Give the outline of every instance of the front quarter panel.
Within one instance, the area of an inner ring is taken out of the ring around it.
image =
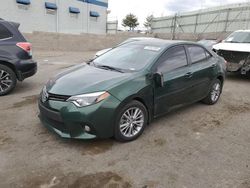
[[[152,118],[151,117],[153,113],[153,103],[154,105],[153,98],[153,94],[152,79],[150,75],[144,72],[143,74],[138,75],[122,84],[119,85],[110,90],[111,95],[115,96],[121,103],[117,109],[118,112],[122,107],[128,103],[133,100],[137,100],[143,103],[148,110],[149,116],[149,122]]]
[[[225,79],[226,69],[226,65],[225,61],[222,57],[218,56],[216,57],[217,63],[216,73],[217,77],[222,76],[224,81]]]

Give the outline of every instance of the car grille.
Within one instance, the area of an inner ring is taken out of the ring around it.
[[[69,96],[63,95],[59,95],[50,93],[48,93],[48,100],[64,101],[66,101],[71,97]]]

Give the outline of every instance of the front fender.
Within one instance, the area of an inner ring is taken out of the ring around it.
[[[152,85],[152,81],[148,79],[143,75],[128,81],[116,87],[109,91],[109,92],[119,100],[122,101],[117,109],[116,113],[118,113],[125,105],[133,100],[137,100],[142,103],[143,103],[146,108],[147,108],[150,122],[152,119],[153,110],[154,102],[154,94]]]

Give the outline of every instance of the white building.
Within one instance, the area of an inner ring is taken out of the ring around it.
[[[21,23],[20,30],[26,33],[31,33],[35,31],[54,32],[76,34],[84,33],[105,34],[106,32],[107,14],[108,0],[0,0],[0,18],[10,21]]]

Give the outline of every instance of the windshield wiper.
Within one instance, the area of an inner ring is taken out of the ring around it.
[[[108,70],[111,70],[123,73],[125,72],[121,70],[121,69],[110,66],[106,65],[96,65],[95,63],[96,67]]]

